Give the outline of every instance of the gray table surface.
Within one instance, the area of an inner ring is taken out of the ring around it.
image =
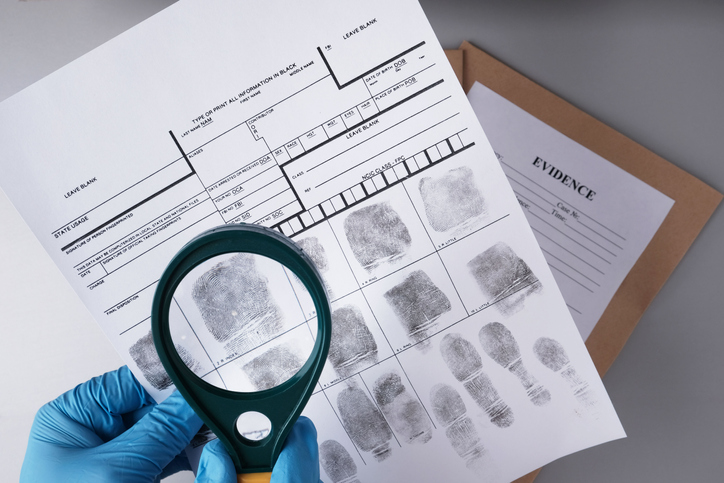
[[[421,0],[443,47],[454,48],[467,39],[548,89],[719,190],[724,192],[724,92],[724,2],[702,0],[520,1]],[[628,434],[627,439],[599,446],[556,461],[544,469],[537,482],[643,482],[721,481],[724,470],[724,387],[721,369],[724,365],[724,292],[722,288],[724,213],[719,208],[644,316],[627,345],[603,380]],[[0,465],[3,481],[17,481],[33,416],[40,405],[88,378],[119,366],[121,360],[5,196],[0,193],[0,410]],[[0,100],[8,97],[172,3],[172,0],[0,0]],[[193,481],[189,473],[165,481]]]

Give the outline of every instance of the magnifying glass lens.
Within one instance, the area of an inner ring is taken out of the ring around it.
[[[245,393],[262,391],[278,386],[293,377],[302,367],[312,354],[317,328],[316,312],[312,298],[302,282],[285,266],[265,256],[241,252],[215,256],[193,268],[183,279],[175,290],[169,313],[169,328],[175,350],[188,368],[204,381],[226,390]]]

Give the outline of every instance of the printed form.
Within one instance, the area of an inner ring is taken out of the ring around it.
[[[625,435],[526,218],[419,5],[414,0],[347,2],[319,1],[299,3],[185,0],[178,3],[0,104],[0,183],[7,194],[139,380],[160,401],[174,390],[155,353],[150,333],[150,306],[159,276],[180,247],[203,230],[227,223],[259,223],[290,235],[313,258],[327,284],[333,312],[332,348],[318,387],[305,411],[318,428],[322,474],[324,481],[510,481],[571,452]],[[559,209],[560,216],[574,220],[573,208],[603,198],[596,180],[584,180],[590,188]],[[198,374],[209,381],[223,380],[220,360],[204,359],[203,350],[192,354]],[[546,176],[550,164],[576,178],[554,155],[543,153],[538,175]],[[200,338],[218,337],[218,320],[204,316]],[[526,193],[529,205],[546,203]],[[622,245],[614,233],[603,232],[612,241]]]
[[[468,99],[493,147],[504,171],[540,245],[582,337],[587,339],[617,290],[656,232],[673,205],[673,200],[542,122],[477,81],[468,94]]]

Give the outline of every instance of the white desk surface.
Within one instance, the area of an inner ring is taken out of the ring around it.
[[[718,189],[724,192],[724,90],[724,3],[701,0],[517,1],[421,0],[444,48],[454,48],[467,39],[553,92]],[[536,482],[720,481],[724,472],[724,387],[721,369],[724,365],[724,290],[721,283],[724,270],[724,212],[719,208],[654,302],[604,380],[629,437],[570,456],[545,467]],[[119,357],[5,196],[0,194],[0,365],[2,369],[0,399],[0,464],[3,481],[17,481],[33,416],[40,406],[75,385],[121,364]],[[0,100],[8,97],[172,3],[173,0],[0,0]],[[189,473],[165,481],[193,481]]]

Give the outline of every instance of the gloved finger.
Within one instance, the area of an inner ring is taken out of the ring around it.
[[[164,401],[156,405],[153,410],[124,433],[113,440],[92,450],[94,456],[108,457],[108,464],[117,466],[118,473],[128,477],[160,473],[188,444],[202,426],[202,422],[177,390]],[[128,461],[135,462],[132,468],[127,468]],[[118,454],[123,454],[124,458],[118,458]]]
[[[181,450],[180,454],[176,455],[172,461],[164,468],[159,476],[159,480],[162,480],[172,475],[181,471],[192,471],[192,469],[187,455],[185,450]]]
[[[146,405],[138,409],[122,415],[122,419],[125,427],[127,429],[134,425],[134,424],[140,420],[147,414],[152,411],[156,404],[155,402],[151,404]]]
[[[49,442],[75,447],[91,447],[111,440],[126,430],[122,415],[153,403],[152,399],[146,392],[127,367],[123,366],[119,369],[94,378],[65,393],[44,406],[38,411],[34,425],[34,436],[45,438]]]
[[[223,444],[220,440],[216,439],[206,444],[201,455],[195,483],[236,483],[237,479],[235,467],[230,457]]]
[[[287,483],[291,482],[308,483],[318,483],[320,478],[318,449],[316,429],[312,421],[301,415],[288,436],[281,453],[273,469],[270,483]]]

